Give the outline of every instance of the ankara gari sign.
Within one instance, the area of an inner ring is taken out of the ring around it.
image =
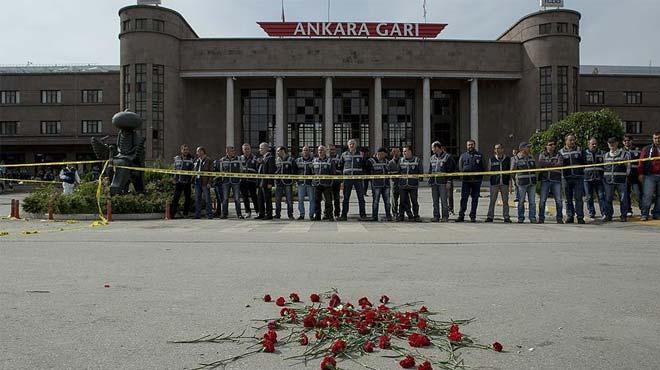
[[[332,37],[361,38],[435,38],[448,25],[444,24],[418,23],[384,23],[352,22],[257,22],[266,33],[271,37]]]

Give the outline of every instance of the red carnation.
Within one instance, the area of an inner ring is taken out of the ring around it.
[[[453,342],[457,342],[461,341],[462,337],[462,335],[460,332],[456,331],[454,332],[450,332],[448,335],[448,337],[449,341]]]
[[[284,297],[278,297],[276,301],[276,305],[281,307],[285,305],[285,301]]]
[[[363,345],[362,347],[365,352],[370,353],[374,351],[374,343],[370,341],[366,341]]]
[[[422,306],[419,311],[421,313],[428,313],[428,310],[426,306]]]
[[[501,344],[498,342],[494,342],[492,345],[493,350],[497,352],[502,352],[503,348],[502,344]]]
[[[359,299],[358,303],[363,309],[368,306],[371,307],[372,305],[372,304],[368,299],[367,297],[363,297]]]
[[[289,308],[285,308],[287,307],[280,309],[280,316],[282,317],[286,316],[289,312]]]
[[[308,315],[303,318],[303,324],[305,328],[311,328],[315,327],[317,323],[315,317],[311,315]]]
[[[433,370],[433,369],[430,362],[429,361],[425,361],[425,362],[421,364],[418,366],[418,370]]]
[[[336,294],[333,294],[329,302],[329,307],[335,308],[336,307],[340,305],[341,301],[340,297]]]
[[[306,334],[302,333],[299,341],[302,346],[304,346],[308,345],[309,341],[308,336],[307,338]]]
[[[382,295],[380,299],[380,302],[383,304],[387,304],[389,302],[390,298],[386,295]]]
[[[320,302],[320,296],[318,294],[314,293],[310,295],[310,301],[314,303],[316,303]]]
[[[267,340],[264,340],[262,343],[263,347],[263,351],[269,353],[273,353],[275,350],[275,343],[271,341]]]
[[[387,336],[380,336],[379,339],[379,345],[378,343],[379,348],[384,349],[386,349],[390,347],[390,338]]]
[[[422,319],[418,321],[417,326],[420,330],[426,330],[427,326],[427,321],[423,319]]]
[[[413,368],[415,365],[415,359],[411,356],[409,355],[399,362],[399,363],[402,368]]]
[[[420,334],[416,333],[412,333],[408,338],[409,345],[412,347],[423,347],[427,346],[431,344],[429,339],[427,336]]]
[[[266,294],[265,296],[264,294],[263,301],[266,302],[270,302],[272,301],[272,297],[268,294]]]
[[[454,324],[452,324],[449,331],[450,333],[453,332],[459,332],[459,328],[458,325]]]
[[[268,330],[264,335],[263,337],[264,341],[270,341],[274,343],[277,343],[277,335],[276,331],[272,330]]]
[[[300,301],[299,295],[296,293],[291,293],[289,296],[290,300],[295,303]]]
[[[277,328],[277,322],[275,321],[271,321],[267,323],[269,324],[267,325],[269,330],[276,330]]]
[[[336,368],[336,360],[332,357],[328,356],[323,359],[320,365],[320,369],[323,370],[335,370]]]
[[[332,344],[331,348],[331,352],[334,354],[341,352],[346,349],[346,342],[343,340],[339,339]]]

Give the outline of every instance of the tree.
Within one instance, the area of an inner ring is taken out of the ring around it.
[[[553,124],[546,130],[535,133],[530,139],[530,143],[532,152],[537,153],[542,152],[545,148],[546,143],[550,140],[555,140],[559,148],[563,148],[566,135],[570,134],[574,134],[577,140],[577,144],[580,148],[587,149],[589,138],[594,137],[598,140],[599,146],[602,150],[607,150],[607,140],[611,137],[618,137],[621,143],[624,132],[622,123],[618,115],[614,112],[608,109],[591,112],[579,112],[571,114],[560,121]]]

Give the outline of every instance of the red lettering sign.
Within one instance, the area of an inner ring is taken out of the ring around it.
[[[448,25],[444,24],[414,23],[381,23],[359,22],[257,22],[262,29],[271,37],[331,37],[342,38],[342,37],[361,38],[436,38],[441,31]]]

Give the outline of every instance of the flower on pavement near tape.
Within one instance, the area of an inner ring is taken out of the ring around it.
[[[333,294],[329,302],[329,307],[335,308],[341,304],[341,300],[339,296],[337,294]]]
[[[419,311],[421,313],[428,313],[428,308],[426,306],[422,306]]]
[[[427,326],[427,321],[423,319],[420,319],[417,324],[417,327],[421,330],[426,330]]]
[[[263,349],[263,351],[269,353],[273,353],[275,350],[275,343],[269,340],[265,340],[265,338],[262,343]]]
[[[316,303],[320,302],[320,296],[318,294],[314,293],[310,295],[310,300],[312,303]]]
[[[322,361],[320,365],[320,369],[323,370],[335,370],[336,368],[336,361],[333,357],[329,356],[326,356]]]
[[[425,347],[430,345],[431,344],[430,339],[426,336],[422,334],[414,333],[412,333],[408,338],[408,342],[411,347]]]
[[[502,352],[503,350],[503,345],[498,342],[494,342],[492,345],[493,350],[497,352]]]
[[[346,342],[343,340],[339,339],[332,344],[331,348],[331,352],[334,354],[336,354],[345,350],[346,348]]]
[[[284,297],[278,297],[276,301],[276,305],[281,307],[285,305],[286,302]]]
[[[300,302],[300,299],[298,294],[296,293],[291,293],[289,296],[290,300],[295,303]]]
[[[408,355],[403,359],[399,363],[402,368],[413,368],[415,365],[415,360],[412,356]]]
[[[272,297],[268,294],[266,294],[265,296],[264,294],[263,301],[266,302],[270,302],[272,301]]]
[[[387,304],[389,302],[390,298],[386,295],[382,295],[380,299],[380,303],[385,304]]]
[[[276,330],[278,325],[277,322],[278,321],[270,321],[267,326],[269,330]]]
[[[459,330],[459,328],[457,325],[453,324],[450,328],[450,333],[449,331],[448,337],[449,341],[454,342],[458,342],[462,340],[462,335]]]
[[[307,335],[303,333],[302,333],[300,337],[299,343],[303,346],[307,346],[309,343],[309,339]]]
[[[424,362],[418,366],[418,370],[433,370],[431,363],[428,361],[426,361]]]
[[[303,319],[303,326],[306,328],[313,328],[315,327],[317,323],[316,318],[312,315],[311,314],[306,316]]]
[[[372,307],[372,304],[367,297],[363,297],[359,299],[358,303],[361,307],[363,309],[367,307]]]
[[[263,337],[264,341],[269,341],[275,343],[277,343],[277,332],[273,330],[268,330],[264,335]]]
[[[379,345],[378,343],[379,348],[384,349],[388,349],[390,346],[390,337],[386,336],[380,336],[379,339]]]
[[[374,350],[374,343],[370,341],[367,341],[363,344],[362,348],[365,352],[370,353],[372,353]]]

